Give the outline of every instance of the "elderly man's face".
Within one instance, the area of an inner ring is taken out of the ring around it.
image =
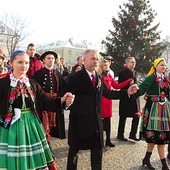
[[[85,57],[84,55],[84,65],[87,70],[91,72],[93,72],[98,66],[100,58],[100,55],[97,53],[93,51],[90,51],[88,54],[87,53]]]
[[[129,69],[133,70],[135,68],[136,64],[136,60],[133,58],[129,60],[126,64]]]

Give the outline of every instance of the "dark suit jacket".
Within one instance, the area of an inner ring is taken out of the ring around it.
[[[139,110],[140,112],[140,105],[139,98],[136,99],[135,95],[131,95],[129,99],[129,96],[126,94],[122,94],[120,98],[119,107],[119,114],[120,116],[133,117]],[[137,72],[135,71],[132,72],[129,68],[126,68],[122,70],[119,74],[119,78],[118,82],[120,83],[130,78],[133,78],[135,84],[136,82],[137,84]],[[128,87],[130,86],[126,86],[126,87],[122,89],[122,90],[130,88]]]
[[[82,70],[70,76],[67,86],[66,91],[71,92],[75,94],[75,98],[74,102],[71,106],[70,108],[69,123],[68,140],[68,144],[73,147],[76,147],[80,149],[89,149],[93,147],[95,142],[98,137],[100,140],[101,147],[103,147],[103,129],[101,115],[101,96],[103,95],[106,97],[111,99],[118,98],[119,94],[119,92],[118,91],[114,91],[108,90],[101,77],[96,73],[97,77],[97,83],[96,88],[93,87],[92,82],[86,70],[83,68]]]

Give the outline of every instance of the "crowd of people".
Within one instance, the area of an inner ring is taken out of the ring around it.
[[[165,74],[167,65],[164,58],[160,57],[154,60],[153,65],[151,69],[142,83],[138,84],[137,79],[137,72],[135,71],[136,61],[134,57],[129,57],[125,59],[125,64],[119,74],[118,83],[114,78],[114,74],[110,67],[112,61],[112,57],[101,58],[99,51],[94,49],[87,49],[82,56],[78,56],[77,61],[70,72],[65,63],[65,59],[53,51],[46,51],[41,55],[37,53],[35,44],[31,43],[27,46],[26,51],[20,50],[13,51],[8,62],[2,50],[0,50],[0,161],[0,169],[14,170],[56,170],[55,158],[51,144],[51,137],[61,138],[62,139],[66,138],[64,115],[64,110],[69,110],[68,145],[69,145],[67,162],[66,166],[67,170],[77,170],[78,154],[79,150],[90,150],[91,170],[102,170],[103,147],[115,147],[110,138],[111,132],[112,107],[114,107],[113,99],[119,99],[119,122],[117,134],[117,140],[127,143],[128,139],[136,141],[145,140],[147,144],[146,153],[141,163],[151,169],[155,169],[150,162],[150,158],[155,145],[157,145],[158,152],[162,165],[162,170],[169,170],[167,163],[164,148],[166,143],[170,146],[170,128],[169,81]],[[128,138],[124,137],[126,118],[132,118],[131,130]],[[144,95],[146,103],[141,113],[139,96]],[[139,120],[141,116],[140,134],[138,139]],[[170,150],[168,148],[168,157],[170,160]],[[103,132],[106,132],[105,144]]]

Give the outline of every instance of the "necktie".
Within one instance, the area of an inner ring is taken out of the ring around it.
[[[90,75],[92,76],[92,82],[94,89],[96,85],[96,78],[94,74]]]

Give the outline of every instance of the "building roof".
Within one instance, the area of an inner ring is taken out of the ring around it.
[[[90,48],[98,49],[103,52],[105,51],[105,49],[103,45],[99,46],[101,45],[97,45],[90,43],[88,43],[87,40],[83,40],[79,42],[74,41],[74,39],[73,38],[69,38],[69,39],[65,41],[61,41],[53,42],[48,44],[44,44],[37,46],[37,49],[42,50],[40,49],[46,50],[58,48],[65,48],[80,49],[85,49],[83,50]]]

